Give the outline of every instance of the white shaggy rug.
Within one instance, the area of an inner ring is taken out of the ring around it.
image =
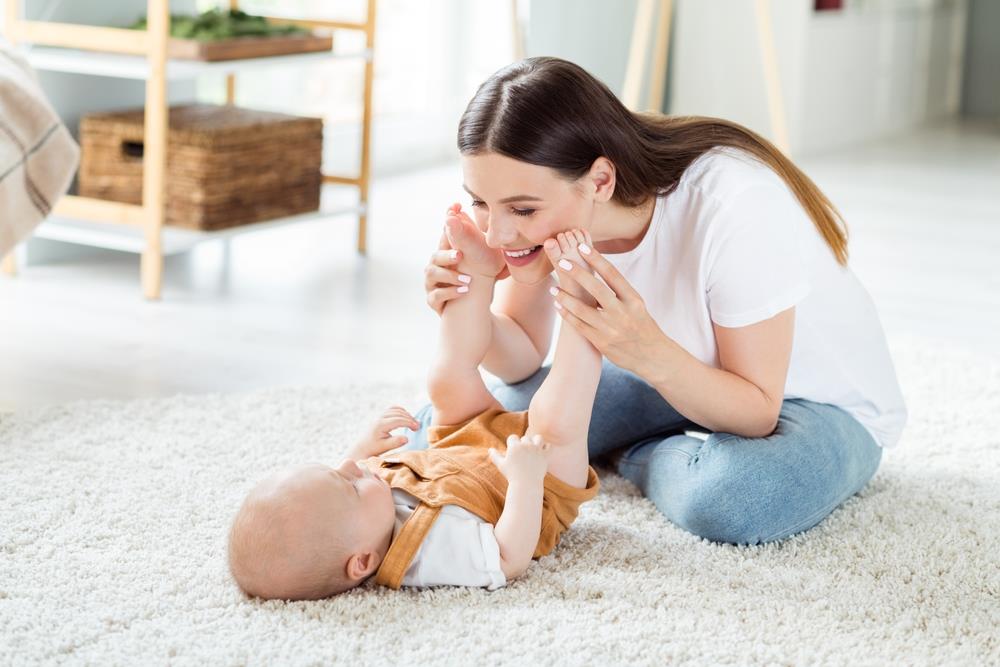
[[[0,664],[71,663],[106,664],[613,664],[928,664],[1000,664],[1000,361],[896,339],[893,350],[912,416],[900,447],[888,451],[873,482],[819,525],[782,543],[743,548],[703,541],[667,522],[628,482],[604,472],[602,494],[588,505],[555,553],[532,565],[526,578],[494,593],[467,589],[392,592],[369,585],[335,599],[303,603],[258,602],[246,600],[229,581],[224,558],[227,523],[247,489],[273,467],[323,458],[334,463],[356,429],[388,404],[414,398],[421,388],[413,385],[282,389],[238,395],[181,396],[159,400],[80,402],[30,413],[0,416]]]

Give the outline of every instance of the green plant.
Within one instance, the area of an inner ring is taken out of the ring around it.
[[[229,10],[211,9],[196,16],[179,14],[170,16],[170,37],[206,41],[212,41],[243,37],[281,36],[308,33],[305,29],[292,25],[275,25],[268,23],[264,17],[251,15],[241,10]],[[147,30],[147,20],[145,16],[128,27],[138,30]]]

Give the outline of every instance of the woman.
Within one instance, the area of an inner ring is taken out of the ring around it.
[[[834,206],[800,170],[767,141],[737,124],[718,119],[630,113],[605,85],[571,62],[544,57],[527,59],[500,70],[480,86],[461,119],[458,134],[465,188],[471,195],[475,221],[487,244],[506,259],[493,300],[493,341],[483,366],[502,381],[490,389],[508,410],[524,410],[549,369],[540,367],[548,352],[556,314],[587,337],[605,357],[589,432],[591,458],[604,456],[674,523],[708,540],[751,545],[780,539],[812,527],[864,486],[877,470],[883,448],[896,445],[907,415],[881,326],[870,297],[847,266],[846,231]],[[574,266],[572,273],[599,301],[594,309],[556,289],[541,243],[560,232],[575,227],[589,230],[595,245],[587,260],[601,280]],[[449,300],[460,299],[470,278],[450,269],[459,261],[443,239],[425,272],[428,303],[439,313]],[[410,447],[427,446],[419,432]],[[455,204],[448,215],[464,215]],[[429,409],[417,415],[426,423]]]

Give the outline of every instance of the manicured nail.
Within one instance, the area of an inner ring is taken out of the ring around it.
[[[591,251],[590,247],[585,244],[581,243],[578,246],[578,247],[581,253],[589,255]]]
[[[469,287],[466,285],[464,285],[457,288],[457,292],[460,293],[465,293],[469,291]]]
[[[568,271],[571,270],[572,266],[571,262],[565,259],[561,259],[558,263],[559,266],[563,269]]]
[[[549,289],[549,293],[554,296],[557,296],[559,292],[557,288],[555,287],[550,287]]]
[[[458,276],[458,280],[462,282],[467,284],[471,282],[471,277],[467,275],[461,274]]]
[[[557,301],[555,301],[554,304],[555,308],[560,310],[564,307]]]

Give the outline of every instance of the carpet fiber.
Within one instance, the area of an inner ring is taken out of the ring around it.
[[[335,462],[359,427],[392,402],[414,406],[419,385],[276,389],[239,395],[180,396],[155,400],[79,402],[0,418],[0,664],[51,663],[213,664],[424,663],[489,664],[1000,664],[1000,408],[1000,363],[913,340],[895,340],[892,347],[912,417],[899,447],[887,451],[874,481],[815,528],[776,544],[742,548],[703,541],[669,523],[624,479],[602,470],[603,487],[553,554],[533,564],[526,577],[497,592],[459,588],[394,592],[368,585],[337,598],[305,603],[247,601],[229,580],[225,564],[225,535],[229,520],[248,488],[274,467],[312,460]]]

